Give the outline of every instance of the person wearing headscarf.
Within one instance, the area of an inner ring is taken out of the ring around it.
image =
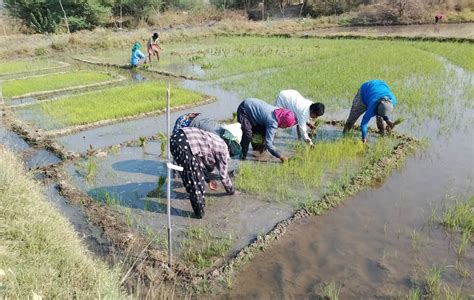
[[[381,135],[385,134],[384,121],[387,125],[387,129],[392,130],[394,126],[393,122],[389,117],[397,102],[396,98],[387,84],[382,80],[370,80],[363,83],[354,97],[350,113],[344,127],[344,132],[346,132],[352,128],[359,117],[364,114],[361,123],[361,130],[363,143],[367,142],[368,125],[371,118],[375,116],[376,118],[377,127]]]
[[[140,51],[141,47],[141,43],[137,42],[133,45],[132,49],[131,62],[131,66],[133,67],[137,67],[140,63],[140,61],[145,59],[145,55]]]
[[[314,125],[310,123],[310,119],[315,119],[323,115],[324,115],[325,108],[324,104],[320,103],[315,103],[303,97],[298,91],[294,90],[283,90],[276,96],[275,106],[289,109],[295,113],[298,122],[297,127],[298,138],[303,138],[305,142],[313,146],[313,143],[310,137],[309,138],[308,128],[315,129]]]
[[[239,106],[237,110],[237,119],[242,127],[242,137],[241,146],[242,148],[241,159],[245,161],[248,151],[249,145],[252,141],[252,137],[256,134],[261,134],[265,137],[263,142],[265,147],[271,154],[282,162],[287,161],[287,158],[281,155],[277,150],[273,144],[274,136],[278,128],[288,128],[297,124],[297,120],[295,115],[291,110],[283,108],[276,107],[256,98],[247,98]]]
[[[239,156],[241,152],[241,148],[240,143],[242,135],[241,127],[239,123],[231,124],[221,124],[211,119],[204,116],[200,113],[190,113],[179,116],[176,121],[173,132],[175,132],[186,127],[194,127],[214,134],[223,139],[227,146],[231,157]],[[211,178],[215,178],[214,173],[212,174],[206,172],[205,181],[208,183],[211,190],[217,190],[217,181]]]
[[[159,35],[156,31],[149,39],[147,43],[147,49],[149,60],[150,66],[152,63],[151,61],[152,55],[155,55],[157,58],[158,63],[160,61],[160,57],[159,50],[163,50],[163,49],[160,45],[159,39]]]
[[[195,216],[200,219],[204,217],[205,199],[205,188],[206,184],[205,177],[205,173],[217,169],[220,175],[221,181],[227,193],[231,195],[238,193],[234,187],[228,173],[229,151],[228,147],[224,140],[213,133],[209,132],[193,127],[185,127],[174,132],[170,139],[170,150],[176,164],[184,168],[180,173],[181,178],[189,197]]]

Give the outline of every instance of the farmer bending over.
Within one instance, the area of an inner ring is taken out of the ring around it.
[[[183,184],[189,194],[192,207],[196,217],[200,219],[204,216],[205,198],[205,171],[209,172],[216,168],[219,172],[221,177],[221,181],[227,193],[231,195],[237,193],[228,174],[229,149],[224,140],[212,133],[193,127],[185,127],[174,132],[170,139],[170,151],[176,163],[185,169],[180,173]]]
[[[141,44],[137,42],[133,45],[132,49],[131,62],[131,66],[133,67],[137,67],[141,62],[142,59],[144,63],[145,55],[140,51],[141,45]]]
[[[381,135],[385,135],[384,120],[387,125],[387,130],[393,130],[394,124],[389,118],[389,116],[397,102],[395,97],[386,83],[382,80],[370,80],[363,83],[359,89],[353,100],[352,107],[344,128],[344,133],[351,129],[361,114],[365,113],[361,122],[362,141],[366,143],[369,122],[372,117],[376,116],[377,126]]]
[[[324,104],[320,103],[315,103],[303,97],[298,91],[294,90],[282,90],[278,95],[276,99],[275,106],[285,108],[290,110],[294,113],[296,117],[298,122],[297,127],[298,138],[303,137],[304,141],[312,146],[314,145],[308,133],[308,127],[311,129],[315,129],[314,125],[310,123],[310,118],[315,119],[323,115],[325,110]]]
[[[160,45],[159,38],[159,34],[155,32],[150,38],[147,43],[147,48],[150,66],[152,63],[151,61],[152,55],[155,55],[157,58],[158,63],[160,59],[159,50],[163,50]]]
[[[242,150],[241,159],[245,160],[248,152],[249,145],[254,134],[261,133],[264,135],[264,142],[265,146],[273,156],[280,159],[281,163],[287,161],[286,157],[280,155],[280,154],[273,145],[273,141],[277,128],[288,128],[293,126],[297,123],[295,114],[289,109],[275,107],[261,100],[253,98],[250,98],[243,101],[239,106],[237,112],[237,121],[241,124],[243,134],[241,144]]]
[[[242,132],[240,123],[228,124],[221,124],[206,117],[199,113],[190,113],[179,116],[174,126],[173,132],[186,127],[194,127],[214,134],[224,140],[229,149],[230,157],[239,156],[241,152],[241,148],[240,144],[242,136]],[[217,190],[217,182],[210,178],[210,174],[206,173],[205,179],[208,183],[211,190]]]

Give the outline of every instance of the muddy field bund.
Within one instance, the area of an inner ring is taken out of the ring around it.
[[[318,215],[366,187],[380,184],[392,170],[402,166],[406,156],[416,148],[418,141],[407,135],[418,130],[422,122],[428,119],[438,125],[452,112],[442,104],[446,95],[456,96],[458,105],[466,105],[473,95],[472,73],[454,65],[460,62],[471,69],[472,46],[462,44],[468,51],[467,58],[442,46],[428,47],[421,42],[265,38],[258,37],[211,37],[168,45],[159,65],[155,60],[149,69],[125,70],[129,49],[121,49],[99,54],[82,53],[75,56],[67,70],[68,63],[40,60],[34,63],[28,60],[0,64],[4,112],[0,129],[1,142],[22,155],[28,169],[36,170],[38,179],[43,181],[51,198],[84,236],[93,251],[104,257],[140,258],[140,263],[133,264],[128,286],[138,278],[152,284],[168,278],[205,290],[210,281],[228,284],[236,271],[258,251],[282,236],[291,222],[312,215]],[[166,128],[165,104],[166,84],[171,81],[171,123],[181,114],[194,111],[218,120],[229,120],[244,97],[257,96],[272,104],[279,89],[294,88],[316,101],[327,103],[327,113],[313,138],[317,149],[309,149],[296,142],[294,130],[279,130],[274,143],[284,154],[296,157],[283,166],[268,154],[255,155],[247,162],[231,161],[233,180],[242,195],[228,197],[222,187],[207,198],[205,219],[194,219],[189,200],[178,175],[172,180],[172,199],[173,247],[176,263],[173,269],[166,268],[166,166],[163,153]],[[361,144],[358,130],[348,136],[342,136],[342,121],[362,79],[375,77],[386,79],[399,91],[400,106],[396,111],[410,114],[411,119],[400,127],[402,132],[381,138],[371,130],[368,147]],[[62,83],[49,88],[45,82],[66,76],[77,79],[75,84]],[[440,92],[439,83],[455,75],[464,78],[462,82],[448,82],[450,88]],[[21,87],[35,81],[40,82],[32,89],[22,91]],[[375,62],[363,63],[368,52]],[[377,66],[383,63],[385,67],[381,70]],[[442,121],[433,121],[435,115]]]

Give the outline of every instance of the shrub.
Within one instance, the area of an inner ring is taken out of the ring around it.
[[[59,25],[65,17],[57,0],[46,0],[42,1],[30,0],[5,0],[5,7],[10,14],[15,17],[21,19],[26,26],[39,33],[54,33],[59,29]],[[63,4],[70,26],[71,31],[91,28],[100,25],[104,25],[107,21],[110,14],[110,9],[104,1],[94,0],[83,0],[79,1],[65,0]]]

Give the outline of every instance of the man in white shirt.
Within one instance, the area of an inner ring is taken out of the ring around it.
[[[306,143],[308,143],[313,146],[312,140],[309,136],[308,132],[308,128],[315,129],[314,125],[310,123],[310,119],[315,119],[323,115],[325,110],[324,104],[320,103],[315,103],[303,97],[298,91],[294,90],[282,90],[276,98],[275,106],[285,108],[293,111],[297,118],[297,129],[299,138],[303,137]]]

